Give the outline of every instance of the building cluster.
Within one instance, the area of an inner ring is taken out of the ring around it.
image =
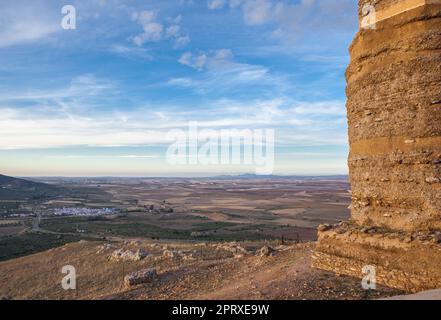
[[[97,208],[75,207],[64,207],[62,208],[58,208],[54,209],[54,215],[59,216],[93,216],[108,215],[116,213],[114,208]]]

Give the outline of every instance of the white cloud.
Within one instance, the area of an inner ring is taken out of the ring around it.
[[[179,35],[180,30],[180,26],[178,25],[174,25],[167,27],[166,32],[166,36],[169,37],[175,37]]]
[[[284,98],[275,98],[267,100],[242,101],[230,100],[219,100],[184,111],[169,110],[168,106],[157,106],[158,111],[149,106],[141,107],[132,111],[104,112],[91,114],[73,110],[68,114],[51,110],[43,112],[37,106],[13,110],[9,107],[0,107],[1,118],[0,123],[0,149],[29,148],[49,148],[69,146],[117,146],[168,145],[165,134],[168,130],[178,128],[187,130],[189,121],[197,121],[199,127],[213,129],[230,128],[276,128],[277,144],[313,145],[326,144],[346,144],[344,102],[335,101],[309,102],[294,102]]]
[[[97,78],[92,74],[83,74],[73,78],[68,86],[60,89],[44,90],[25,90],[17,92],[10,92],[0,93],[0,102],[22,101],[37,101],[41,100],[60,101],[64,99],[79,99],[93,96],[98,94],[113,87],[112,83],[109,80]]]
[[[212,0],[208,1],[208,5],[207,3],[209,9],[212,10],[220,9],[224,7],[226,3],[226,0]]]
[[[167,82],[167,85],[175,85],[187,87],[193,87],[198,93],[216,92],[216,94],[229,89],[236,90],[241,86],[247,86],[254,84],[262,87],[265,86],[282,90],[285,88],[284,82],[280,77],[272,75],[266,67],[244,63],[236,61],[232,51],[229,49],[221,49],[205,52],[192,53],[188,52],[184,53],[179,60],[180,63],[200,71],[200,75],[196,75],[191,81],[181,82],[179,81]]]
[[[339,101],[328,101],[326,102],[317,102],[305,104],[299,104],[292,108],[292,110],[295,114],[304,115],[315,115],[336,116],[340,116],[344,117],[346,113],[345,105]]]
[[[180,36],[176,38],[174,44],[174,48],[178,49],[179,48],[185,47],[190,41],[190,37],[188,36]]]
[[[43,22],[29,23],[29,21],[22,21],[11,24],[7,27],[0,27],[0,47],[5,47],[20,44],[31,42],[45,38],[50,35],[57,31],[57,29],[50,25],[46,24]],[[32,27],[29,25],[32,24]]]
[[[193,83],[192,79],[188,78],[172,78],[166,83],[170,85],[175,85],[184,87],[188,87],[192,85]]]
[[[233,58],[233,54],[231,49],[220,49],[215,51],[213,57],[213,61],[223,62],[228,61],[229,61]]]
[[[177,49],[185,47],[190,41],[190,37],[187,35],[182,35],[180,25],[175,24],[166,28],[166,37],[170,39],[170,38],[174,40],[174,49]],[[173,20],[174,23],[178,23],[182,20],[181,16],[179,16]]]
[[[241,5],[244,1],[245,0],[230,0],[229,3],[229,4],[231,8],[235,8]]]
[[[207,5],[208,9],[213,10],[217,10],[225,8],[228,4],[230,8],[234,8],[238,7],[248,0],[208,0]]]
[[[228,4],[231,9],[241,9],[244,22],[249,25],[253,25],[274,24],[274,29],[270,34],[276,38],[292,38],[307,30],[315,29],[329,31],[334,29],[345,30],[357,23],[356,11],[357,5],[353,0],[301,0],[297,2],[290,1],[272,0],[212,0],[208,2],[208,8],[214,10],[225,8]]]
[[[133,41],[135,45],[140,46],[144,45],[147,42],[156,42],[165,39],[172,39],[174,44],[173,47],[176,49],[183,47],[190,42],[190,37],[182,33],[180,24],[182,20],[181,14],[174,18],[170,18],[166,19],[169,25],[167,26],[160,22],[158,22],[158,11],[150,10],[145,10],[147,11],[136,12],[132,14],[132,19],[142,26],[143,32],[133,37]]]
[[[0,48],[16,45],[25,44],[48,38],[50,36],[62,30],[60,25],[61,19],[61,13],[58,17],[48,12],[52,12],[43,4],[39,5],[29,2],[25,5],[19,1],[17,3],[13,2],[3,1],[0,4],[0,10],[1,14],[0,21]]]
[[[184,53],[178,61],[182,64],[191,67],[195,69],[200,70],[207,68],[212,69],[226,67],[230,67],[234,65],[233,58],[233,52],[229,49],[220,49],[216,50],[213,50],[208,53],[202,52],[195,54],[188,52]]]
[[[121,158],[136,159],[139,158],[157,158],[160,156],[156,155],[122,155],[118,157]]]
[[[41,125],[45,125],[45,121],[48,120],[48,125],[52,125],[50,120],[54,118],[63,119],[75,124],[84,120],[89,120],[95,109],[103,108],[112,98],[115,93],[114,88],[112,83],[106,79],[97,78],[92,74],[85,74],[73,78],[69,84],[64,87],[53,89],[44,90],[40,89],[24,89],[20,91],[0,93],[0,105],[7,106],[6,110],[10,109],[16,106],[16,113],[4,119],[10,119],[11,123],[6,122],[4,129],[11,125],[18,127],[26,124],[26,121],[42,121]],[[19,107],[24,104],[31,107],[26,108]],[[0,128],[0,135],[4,132]]]
[[[131,47],[117,44],[110,47],[110,51],[121,56],[123,56],[129,58],[139,58],[147,60],[151,60],[154,58],[153,57],[149,51],[149,50],[143,48],[130,46]]]
[[[173,24],[179,25],[182,21],[182,15],[179,15],[173,18],[174,17],[171,17],[167,18],[168,23]]]
[[[243,10],[244,18],[245,22],[250,25],[256,25],[263,24],[269,21],[273,18],[273,5],[271,1],[267,0],[249,0],[244,2],[243,6]]]
[[[187,52],[182,55],[178,61],[180,63],[198,70],[202,70],[206,65],[208,57],[205,53],[201,53],[194,56],[191,52]]]
[[[157,12],[152,10],[147,10],[132,14],[132,19],[142,26],[144,32],[138,35],[133,38],[133,42],[138,46],[142,46],[146,42],[154,41],[158,41],[162,39],[163,35],[164,28],[162,24],[156,22]]]

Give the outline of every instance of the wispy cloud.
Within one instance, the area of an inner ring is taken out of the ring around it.
[[[111,158],[132,159],[147,159],[160,158],[160,156],[158,155],[108,155],[94,154],[91,154],[87,155],[50,155],[46,156],[49,158],[60,159],[95,159],[100,158],[107,159]]]
[[[157,155],[122,155],[117,157],[121,158],[132,159],[137,159],[142,158],[140,159],[147,158],[159,158],[159,156]]]
[[[246,102],[230,100],[223,100],[215,101],[205,107],[179,112],[167,111],[167,106],[158,106],[158,110],[145,109],[141,107],[130,112],[124,111],[96,114],[92,117],[85,117],[80,113],[56,113],[49,111],[42,115],[41,110],[37,112],[37,107],[18,110],[12,110],[8,108],[0,108],[0,112],[4,115],[0,121],[0,149],[27,148],[44,148],[70,146],[124,146],[168,144],[165,134],[168,130],[179,128],[186,129],[190,121],[197,121],[199,127],[212,129],[229,128],[278,128],[277,142],[284,144],[295,143],[299,144],[344,143],[346,134],[345,129],[344,103],[336,101],[318,102],[313,103],[292,101],[282,98],[272,100]]]
[[[171,129],[186,129],[190,121],[196,121],[200,128],[210,129],[275,128],[277,146],[315,146],[310,156],[319,156],[324,145],[347,145],[344,99],[344,70],[348,60],[347,47],[357,26],[356,0],[180,0],[172,1],[74,0],[70,3],[78,8],[77,30],[65,31],[60,27],[62,3],[50,0],[32,1],[0,1],[0,150],[19,149],[1,154],[57,154],[69,156],[87,156],[91,146],[108,147],[113,150],[106,163],[123,163],[155,156],[155,151],[147,152],[129,147],[144,146],[167,146],[166,132]],[[34,148],[52,148],[45,151]]]
[[[182,20],[181,14],[174,18],[168,18],[165,23],[159,21],[158,14],[159,16],[159,10],[143,10],[145,11],[135,12],[132,15],[132,20],[139,24],[142,28],[143,32],[137,35],[132,38],[134,45],[141,46],[149,42],[157,42],[166,39],[170,39],[173,41],[175,50],[176,49],[184,47],[190,42],[190,37],[182,32],[180,24]]]
[[[57,17],[54,13],[54,10],[44,3],[37,5],[39,3],[19,1],[2,1],[0,4],[0,10],[1,14],[0,21],[0,48],[22,44],[26,44],[47,38],[51,35],[62,30],[60,25],[61,15]]]
[[[238,9],[242,11],[243,19],[247,25],[254,26],[269,24],[276,25],[271,33],[274,38],[289,38],[298,37],[300,33],[305,33],[313,29],[329,32],[331,30],[344,30],[353,25],[357,18],[353,13],[356,12],[357,3],[352,0],[303,0],[296,2],[291,1],[271,0],[212,0],[208,2],[208,8],[212,10],[218,10],[227,7],[233,10]]]
[[[112,84],[107,80],[98,78],[91,74],[84,74],[73,78],[68,86],[59,89],[43,90],[31,89],[14,92],[0,92],[0,102],[19,100],[50,100],[63,99],[89,97],[95,95],[112,88]]]
[[[152,10],[142,11],[138,13],[136,11],[132,16],[132,20],[136,21],[143,29],[142,33],[137,35],[133,38],[133,42],[137,45],[140,46],[147,42],[154,41],[158,41],[162,39],[163,35],[164,28],[162,24],[161,24],[156,21],[157,16],[157,12]]]
[[[118,44],[110,46],[110,51],[114,53],[127,58],[140,59],[149,60],[153,60],[153,54],[147,49],[138,47],[121,45],[122,44]]]
[[[234,91],[241,87],[249,87],[251,84],[260,88],[266,87],[275,93],[285,90],[287,83],[282,75],[278,74],[273,74],[268,68],[264,66],[240,62],[235,59],[233,52],[229,49],[219,49],[206,52],[199,52],[195,53],[189,52],[184,53],[179,59],[179,63],[190,67],[200,72],[191,78],[171,78],[166,84],[175,86],[190,87],[202,94],[217,92],[223,92]]]

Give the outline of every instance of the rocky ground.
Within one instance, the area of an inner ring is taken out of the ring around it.
[[[40,253],[0,263],[0,296],[9,299],[373,299],[401,294],[397,290],[381,287],[374,291],[364,291],[359,280],[310,268],[310,255],[313,243],[283,245],[273,242],[186,243],[145,241],[133,240],[104,243],[82,241]],[[61,281],[65,275],[60,271],[64,265],[74,265],[77,275],[77,290],[62,290]]]

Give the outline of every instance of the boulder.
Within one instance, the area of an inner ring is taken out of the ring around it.
[[[239,254],[248,254],[249,252],[243,247],[237,243],[236,242],[232,242],[230,243],[226,243],[217,245],[216,248],[219,250],[224,250],[233,253],[234,255]]]
[[[189,261],[193,261],[196,260],[196,259],[193,254],[188,254],[190,255],[183,255],[182,259],[185,260]]]
[[[271,256],[277,251],[272,248],[273,247],[267,246],[263,246],[262,248],[257,251],[257,255],[261,257],[270,256]]]
[[[426,182],[430,184],[433,184],[440,183],[440,179],[435,177],[429,177],[425,179]]]
[[[142,249],[134,251],[128,250],[119,249],[112,252],[112,253],[109,258],[112,261],[139,261],[147,257],[149,255]]]
[[[152,268],[148,268],[150,269],[146,269],[134,272],[125,276],[124,281],[125,285],[128,286],[134,286],[139,284],[150,283],[156,280],[158,277],[156,269]]]
[[[99,254],[106,252],[111,249],[115,247],[112,244],[108,243],[98,246],[98,249],[96,253]]]
[[[318,227],[318,231],[323,232],[331,229],[332,227],[331,225],[327,224],[320,224]]]
[[[176,254],[174,251],[170,250],[164,250],[163,253],[163,257],[166,258],[173,258],[177,255]]]

